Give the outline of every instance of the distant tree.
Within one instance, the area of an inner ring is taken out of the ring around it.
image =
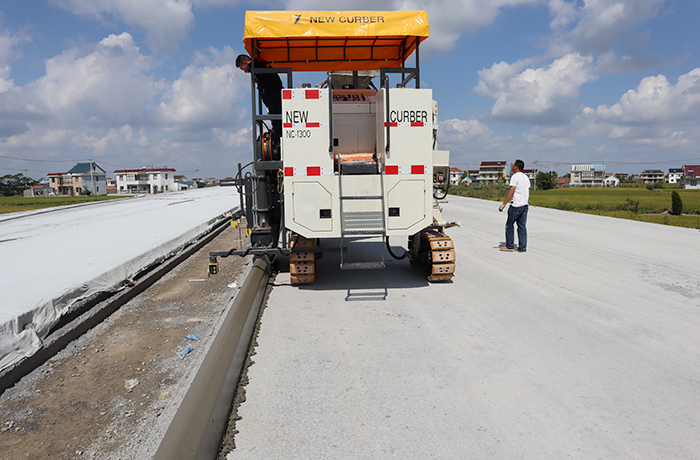
[[[536,177],[536,185],[538,189],[543,190],[547,190],[552,189],[556,187],[556,182],[557,176],[556,172],[539,172]]]
[[[683,210],[683,205],[682,200],[678,192],[674,190],[671,195],[672,199],[672,203],[671,212],[674,215],[681,215]]]
[[[7,175],[0,177],[0,194],[3,196],[10,196],[22,194],[24,190],[39,183],[35,180],[25,176],[21,173],[12,175]]]

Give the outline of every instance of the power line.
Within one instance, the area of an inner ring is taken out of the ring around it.
[[[50,172],[46,171],[35,170],[23,168],[9,168],[0,166],[0,169],[5,170],[11,171],[30,172],[46,174],[50,174]]]
[[[70,163],[91,162],[95,162],[98,160],[88,159],[82,159],[60,160],[31,159],[27,158],[16,157],[4,155],[0,155],[0,158],[32,162],[53,163]],[[135,168],[135,166],[128,166],[113,164],[100,160],[100,163],[112,166],[123,168]]]
[[[51,160],[35,159],[31,159],[1,155],[0,154],[0,158],[3,158],[16,160],[33,162],[56,163],[71,163],[84,161],[90,161],[86,159],[76,160]]]

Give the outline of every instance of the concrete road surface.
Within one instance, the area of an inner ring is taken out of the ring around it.
[[[500,253],[496,247],[504,240],[505,213],[497,212],[498,203],[451,196],[444,209],[446,219],[462,221],[462,227],[448,231],[456,243],[458,271],[452,283],[429,285],[414,272],[407,261],[392,261],[384,271],[340,272],[336,255],[326,255],[319,263],[320,274],[314,287],[290,287],[288,274],[280,274],[263,315],[257,349],[237,427],[236,447],[228,459],[673,459],[700,459],[700,291],[698,269],[700,231],[538,208],[530,208],[528,253]],[[365,249],[379,250],[378,245],[366,244]]]

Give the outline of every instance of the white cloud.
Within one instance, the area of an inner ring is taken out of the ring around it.
[[[476,163],[468,166],[470,167],[478,166],[479,159],[486,159],[495,155],[500,157],[504,151],[513,151],[514,140],[509,136],[500,136],[491,131],[487,125],[475,119],[464,120],[458,119],[450,119],[439,122],[438,139],[439,148],[443,150],[450,150],[450,164],[463,164]]]
[[[583,54],[599,54],[610,50],[620,42],[633,27],[647,20],[657,14],[665,0],[584,0],[583,5],[578,7],[577,2],[567,2],[563,0],[549,0],[550,13],[554,18],[550,25],[553,30],[562,30],[569,24],[580,18],[573,28],[562,36],[558,34],[552,37],[552,52],[562,54],[576,52]]]
[[[650,124],[662,125],[667,129],[674,129],[671,125],[695,123],[700,119],[700,68],[697,68],[679,77],[677,84],[672,85],[664,75],[651,76],[643,79],[635,90],[630,90],[621,97],[619,102],[609,107],[605,106],[596,107],[596,115],[600,121],[617,125],[632,126],[643,125],[646,130]]]
[[[197,65],[193,64],[184,69],[180,77],[171,84],[169,90],[163,95],[157,116],[160,125],[172,129],[183,129],[198,130],[229,126],[233,123],[242,122],[249,113],[240,107],[247,107],[242,99],[249,82],[249,77],[236,68],[234,64],[236,55],[230,47],[226,47],[223,51],[213,50],[207,55],[200,53],[195,58]]]
[[[144,129],[134,132],[133,128],[128,124],[118,128],[109,128],[106,132],[101,133],[95,130],[89,133],[85,131],[81,131],[75,134],[71,139],[71,143],[76,146],[83,149],[94,152],[94,156],[98,157],[102,154],[107,153],[111,150],[116,149],[122,149],[128,146],[130,148],[144,148],[150,145],[149,137]]]
[[[576,1],[568,2],[564,0],[549,0],[549,6],[550,14],[553,18],[549,26],[554,30],[558,30],[566,27],[571,23],[577,20],[581,15],[580,11],[576,8]]]
[[[152,61],[141,53],[129,33],[118,35],[111,35],[103,40],[87,55],[74,48],[46,61],[46,76],[28,84],[12,99],[6,99],[5,108],[13,107],[16,119],[40,119],[48,125],[72,127],[82,125],[97,127],[120,127],[128,125],[138,129],[142,127],[174,131],[184,130],[197,131],[234,125],[247,115],[247,110],[240,110],[241,100],[248,87],[248,77],[234,67],[235,54],[230,47],[220,50],[211,49],[206,53],[197,53],[194,59],[195,63],[185,68],[175,81],[155,81],[150,75]]]
[[[439,122],[439,144],[452,145],[478,142],[484,144],[494,140],[495,136],[486,125],[477,120],[471,119],[472,120],[450,119]]]
[[[163,164],[196,166],[207,163],[206,159],[233,148],[250,148],[250,138],[240,126],[249,125],[249,77],[234,67],[235,54],[230,47],[219,50],[213,48],[195,55],[192,64],[185,68],[175,80],[155,80],[151,75],[155,61],[143,55],[129,33],[109,36],[92,47],[72,48],[46,61],[46,75],[10,92],[0,93],[0,149],[26,157],[92,158],[121,166],[139,166],[156,161]],[[245,160],[235,151],[226,157],[226,163]]]
[[[10,33],[12,32],[5,30],[0,32],[0,93],[4,93],[14,88],[14,83],[11,78],[11,61],[18,55],[15,49],[19,44],[30,41],[30,37],[25,34]],[[2,14],[0,11],[0,21],[2,18]]]
[[[542,139],[567,138],[586,143],[597,142],[602,150],[596,155],[607,155],[608,160],[616,152],[627,151],[632,157],[645,153],[653,156],[663,152],[695,152],[695,147],[700,141],[700,127],[697,122],[700,118],[700,68],[696,68],[678,78],[678,82],[674,85],[663,75],[652,76],[644,78],[635,89],[627,91],[616,104],[609,106],[602,105],[595,108],[586,107],[569,124],[558,126],[538,127],[534,129]],[[690,156],[695,153],[683,153]]]
[[[487,95],[496,99],[490,115],[501,120],[541,124],[561,124],[569,122],[579,111],[579,104],[577,100],[579,89],[582,85],[595,79],[592,57],[570,54],[556,60],[547,66],[535,69],[529,68],[522,69],[526,62],[521,62],[511,65],[501,62],[479,72],[480,81],[475,89],[478,93]]]
[[[104,21],[108,15],[129,25],[133,25],[146,32],[147,42],[152,49],[159,52],[172,52],[187,35],[194,25],[194,15],[192,11],[192,2],[188,0],[50,0],[50,4],[69,10],[74,14]],[[221,2],[199,0],[204,4],[217,4]]]
[[[12,49],[16,42],[16,39],[8,33],[0,33],[0,93],[7,91],[14,85],[11,79],[10,81],[11,68],[9,64],[10,56]]]
[[[72,130],[66,129],[48,129],[43,126],[36,126],[29,122],[29,129],[23,133],[7,137],[1,140],[0,145],[7,150],[12,150],[45,151],[48,157],[55,156],[56,152],[61,150],[59,146],[61,146],[68,142],[73,134]]]
[[[252,150],[251,145],[251,127],[247,127],[231,131],[215,128],[213,130],[214,135],[223,146],[233,150]]]
[[[112,35],[102,40],[90,54],[83,55],[76,47],[46,61],[46,75],[22,88],[22,97],[25,103],[31,101],[44,116],[51,118],[55,124],[64,123],[69,126],[78,121],[92,120],[99,124],[120,124],[144,122],[144,109],[156,94],[152,78],[147,75],[150,65],[150,60],[142,55],[128,32],[118,36]]]

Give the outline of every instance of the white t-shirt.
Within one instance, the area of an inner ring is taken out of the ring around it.
[[[510,186],[514,186],[516,187],[511,206],[516,207],[520,207],[528,205],[529,195],[530,181],[528,177],[522,172],[517,172],[511,176],[510,182]]]

